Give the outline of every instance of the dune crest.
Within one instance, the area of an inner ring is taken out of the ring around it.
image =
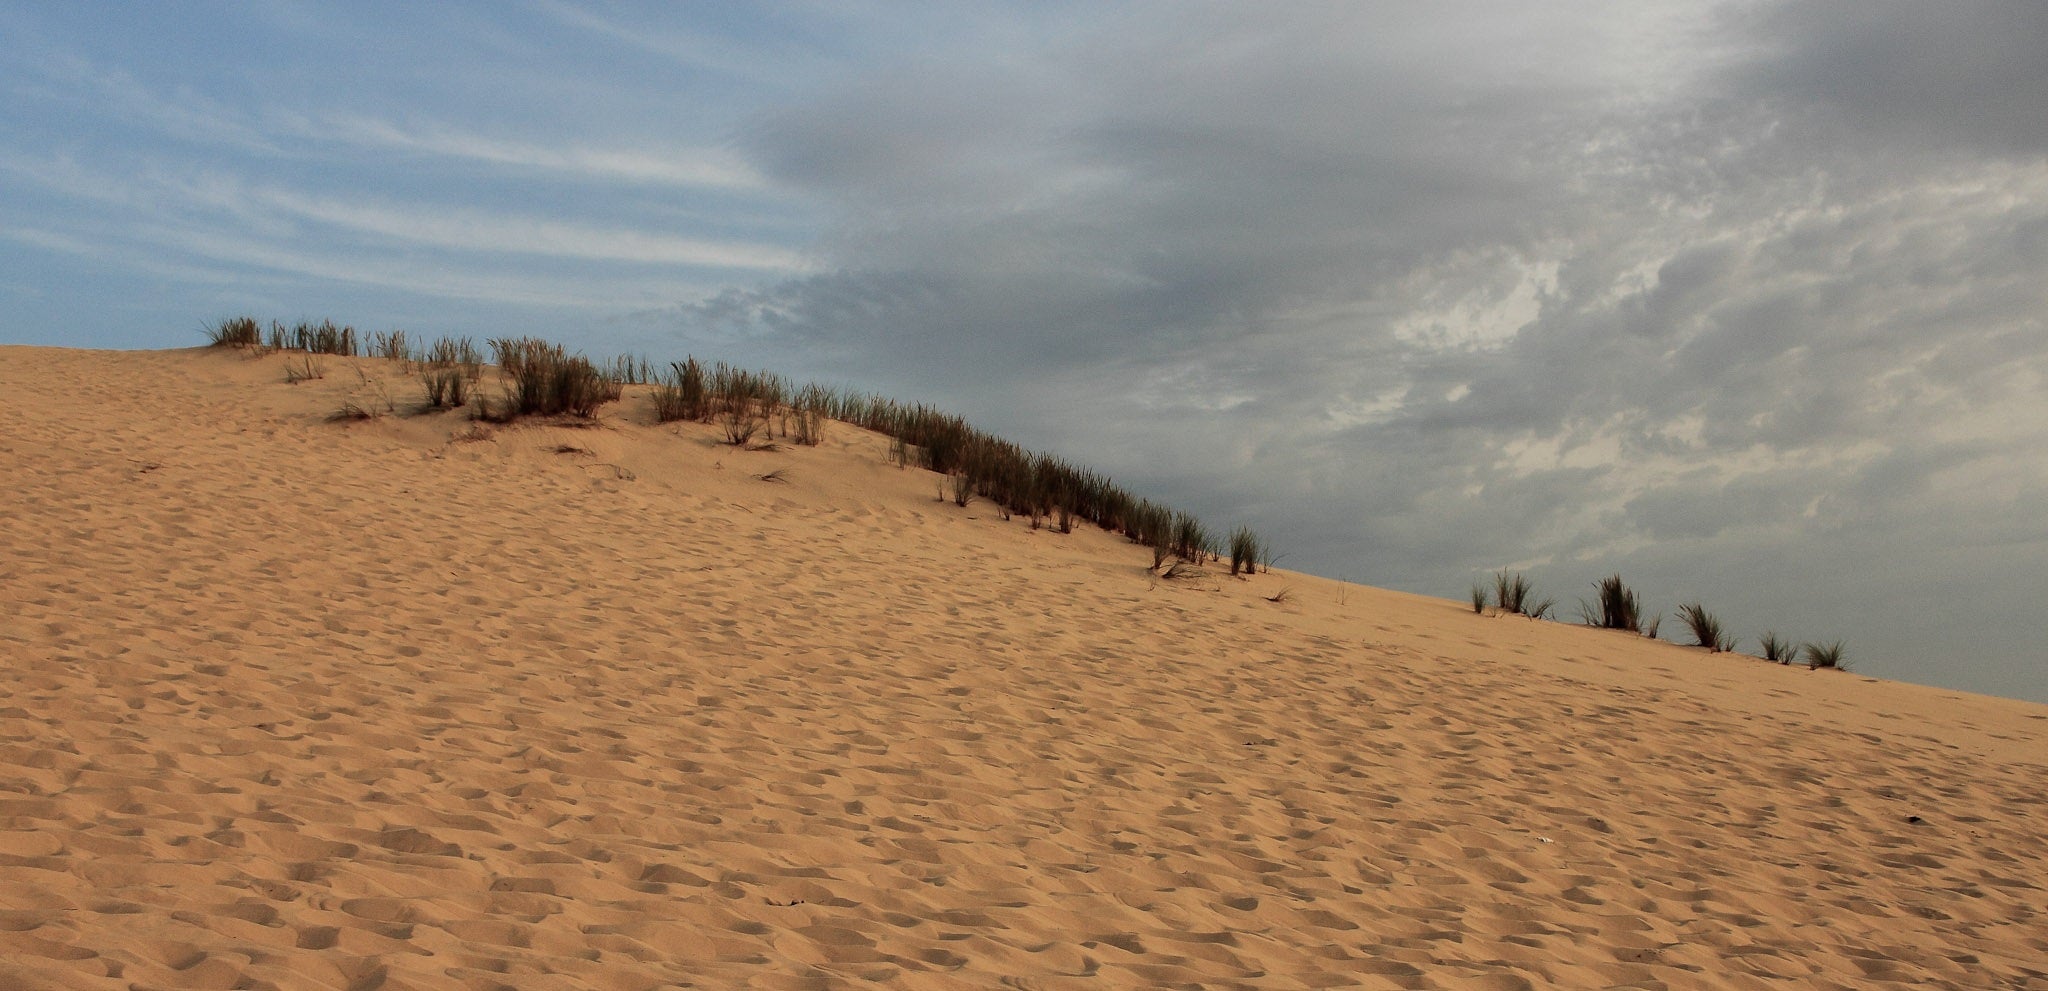
[[[697,425],[656,427],[633,392],[593,429],[529,422],[474,431],[459,412],[328,423],[343,404],[379,395],[416,403],[417,383],[379,359],[328,358],[323,378],[286,384],[285,357],[215,349],[134,353],[0,347],[0,649],[0,987],[43,988],[1027,988],[2048,987],[2048,707],[1695,650],[1287,573],[1154,578],[1146,550],[1089,526],[1066,536],[939,500],[932,474],[897,468],[881,438],[832,424],[819,447],[742,452]]]

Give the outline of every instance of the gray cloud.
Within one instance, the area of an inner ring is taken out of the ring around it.
[[[1870,669],[1923,677],[1897,613],[1924,585],[1873,577],[1888,553],[1958,561],[1941,597],[1991,596],[2015,578],[2048,584],[2041,566],[2008,556],[1976,573],[1952,549],[1960,541],[2040,540],[2043,501],[2044,255],[2048,170],[2022,153],[2040,146],[2040,7],[1975,5],[1953,20],[1915,4],[1749,6],[1741,17],[1655,19],[1589,33],[1587,10],[1531,14],[1518,5],[1346,10],[1203,11],[1125,43],[1062,41],[993,65],[926,62],[769,115],[748,137],[756,168],[827,203],[838,221],[823,249],[832,274],[724,296],[684,317],[889,388],[946,402],[1029,443],[1059,448],[1227,519],[1252,519],[1306,569],[1454,595],[1481,569],[1524,563],[1567,588],[1615,568],[1722,602],[1746,625],[1807,623],[1865,643]],[[2012,657],[1946,679],[2034,696]]]
[[[1738,94],[1778,105],[1796,124],[1820,128],[1833,139],[1853,137],[1895,153],[1901,140],[1947,147],[1960,143],[1975,153],[2036,154],[2048,148],[2048,60],[2048,7],[2026,0],[1963,0],[1935,5],[1903,0],[1809,0],[1761,6],[1740,21],[1739,28],[1761,52],[1731,73]]]

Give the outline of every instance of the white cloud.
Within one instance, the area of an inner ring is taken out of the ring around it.
[[[294,217],[407,243],[474,252],[506,253],[576,259],[743,270],[785,274],[801,273],[810,267],[800,253],[770,245],[676,237],[627,228],[602,228],[551,220],[431,204],[402,205],[352,202],[277,189],[254,189],[247,194],[252,202],[280,210]]]
[[[740,192],[762,192],[768,184],[745,160],[732,152],[718,149],[681,148],[658,151],[594,148],[582,142],[563,141],[547,144],[493,138],[435,124],[406,127],[387,121],[355,115],[337,115],[298,128],[315,140],[340,140],[379,150],[443,156],[492,165],[559,173],[568,178],[589,181],[621,181]]]

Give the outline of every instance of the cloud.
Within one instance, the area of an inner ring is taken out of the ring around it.
[[[691,267],[757,270],[784,273],[800,271],[808,266],[800,253],[769,245],[678,237],[627,228],[607,228],[434,204],[405,205],[353,202],[272,188],[258,188],[236,196],[234,201],[272,208],[294,219],[311,221],[396,242],[473,252],[502,252],[558,258]]]
[[[729,152],[715,149],[683,148],[658,151],[596,148],[587,144],[533,143],[486,136],[438,124],[403,126],[388,121],[356,115],[337,115],[297,127],[310,140],[344,141],[379,150],[449,157],[486,165],[557,173],[586,182],[630,182],[742,192],[762,192],[764,181],[743,160]]]
[[[2048,169],[2031,149],[2035,89],[2034,7],[1973,5],[1955,26],[1913,5],[1746,5],[1743,15],[1646,14],[1600,31],[1586,9],[1462,4],[1466,18],[1402,8],[1205,10],[1112,44],[1065,40],[997,65],[919,62],[772,114],[747,134],[759,169],[827,205],[836,221],[821,250],[831,271],[685,308],[684,322],[831,358],[838,369],[966,407],[973,414],[1238,519],[1252,514],[1299,566],[1455,595],[1476,569],[1543,560],[1564,573],[1633,565],[1690,587],[1679,561],[1728,577],[1696,584],[1732,598],[1766,560],[1787,574],[1782,600],[1759,602],[1892,632],[1891,609],[1816,582],[1860,568],[1874,544],[1931,553],[1959,536],[1944,514],[2048,519],[2042,414]],[[1888,89],[1934,87],[1888,129]],[[2009,570],[1960,579],[1955,595],[1987,593]],[[1914,57],[1867,70],[1864,56],[1902,48]],[[1998,154],[1977,156],[1942,144],[1959,137]],[[1807,557],[1786,563],[1771,548],[1792,544]]]
[[[2030,0],[1961,0],[1936,6],[1905,0],[1807,0],[1803,2],[1756,5],[1732,20],[1757,49],[1755,56],[1732,65],[1729,77],[1737,96],[1771,101],[1798,124],[1822,128],[1833,139],[1852,138],[1897,152],[1901,141],[1952,151],[1959,145],[1970,152],[2029,155],[2048,149],[2048,117],[2039,112],[2048,97],[2048,7]]]

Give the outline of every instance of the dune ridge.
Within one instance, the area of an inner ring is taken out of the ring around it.
[[[329,424],[327,415],[376,382],[402,401],[414,386],[379,359],[331,359],[326,378],[286,385],[282,357],[214,350],[132,353],[1,347],[0,646],[0,988],[1247,987],[1509,988],[2048,987],[2047,707],[1734,657],[1281,572],[1157,581],[1143,549],[1090,527],[1065,536],[935,500],[932,475],[896,468],[879,438],[835,424],[819,448],[738,452],[695,425],[655,427],[631,395],[594,429],[519,423],[471,440],[459,413]]]

